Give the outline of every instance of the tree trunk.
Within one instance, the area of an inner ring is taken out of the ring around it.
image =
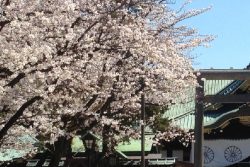
[[[67,140],[66,141],[67,150],[66,155],[66,160],[65,164],[66,162],[65,167],[71,166],[70,165],[72,158],[72,153],[71,144],[72,138],[71,138]]]
[[[48,150],[44,151],[41,155],[40,157],[39,155],[39,159],[40,159],[36,166],[37,167],[43,167],[41,166],[45,163],[44,162],[48,156],[50,154]]]
[[[5,136],[7,132],[16,122],[23,114],[23,113],[25,110],[27,108],[37,101],[38,100],[42,99],[41,97],[37,96],[34,97],[23,104],[16,112],[8,121],[1,130],[0,133],[0,140],[2,140],[4,136]]]
[[[54,147],[55,149],[51,159],[50,167],[56,167],[58,166],[60,161],[62,157],[66,156],[66,162],[64,163],[69,164],[69,162],[67,161],[71,156],[71,144],[70,146],[71,140],[67,140],[67,138],[63,136],[64,137],[59,137],[57,142],[55,142]]]
[[[108,148],[109,140],[109,132],[110,126],[106,125],[104,125],[102,135],[103,139],[103,143],[102,148],[103,146],[102,151],[102,157],[103,163],[105,167],[107,166],[108,167],[109,165],[107,159],[107,158],[109,151],[109,146]]]

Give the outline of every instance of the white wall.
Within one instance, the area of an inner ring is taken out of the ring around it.
[[[219,140],[204,140],[203,145],[203,152],[206,152],[206,156],[205,153],[203,154],[204,164],[205,167],[222,167],[234,164],[239,162],[245,159],[250,156],[250,139],[234,140],[230,140],[223,139]],[[190,161],[193,162],[194,145],[192,142],[192,148],[190,157]]]

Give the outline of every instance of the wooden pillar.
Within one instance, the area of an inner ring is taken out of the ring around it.
[[[144,94],[142,94],[141,99],[141,167],[145,167],[145,99]]]
[[[195,141],[194,146],[194,167],[203,167],[203,141],[204,137],[203,130],[203,116],[204,108],[203,110],[204,104],[204,81],[202,81],[202,78],[198,76],[197,80],[199,85],[199,86],[196,87],[196,91],[195,108],[195,124],[194,137]]]

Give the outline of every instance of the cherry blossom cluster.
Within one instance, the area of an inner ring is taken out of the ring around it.
[[[165,132],[161,132],[156,135],[156,141],[155,139],[156,144],[160,144],[162,141],[171,142],[175,140],[178,140],[183,146],[188,147],[194,140],[194,135],[193,131],[191,131],[179,128],[180,127],[172,125],[167,128]]]
[[[185,96],[183,89],[196,84],[190,59],[186,56],[189,50],[211,40],[209,36],[199,36],[195,30],[176,24],[183,20],[203,12],[207,9],[195,10],[186,12],[174,11],[164,1],[156,0],[68,0],[61,1],[52,0],[0,0],[0,6],[0,96],[0,129],[6,126],[6,124],[20,108],[26,102],[35,97],[40,97],[37,101],[28,106],[10,129],[1,143],[1,147],[5,147],[5,141],[18,135],[26,134],[28,130],[39,139],[52,143],[56,141],[59,136],[73,136],[80,130],[90,130],[102,136],[104,129],[108,129],[109,136],[117,136],[122,137],[135,134],[131,124],[137,119],[140,112],[140,97],[143,92],[148,103],[167,106],[174,98]],[[6,147],[19,147],[17,143],[13,142]]]

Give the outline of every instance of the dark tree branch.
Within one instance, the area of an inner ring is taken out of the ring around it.
[[[72,23],[71,28],[73,28],[77,25],[79,24],[82,19],[79,17]]]
[[[0,67],[0,78],[7,78],[5,77],[9,76],[13,74],[13,72],[9,70],[9,69],[4,67]]]
[[[77,135],[81,135],[86,133],[92,129],[92,128],[96,126],[98,122],[96,121],[98,120],[95,120],[91,122],[88,127],[86,127],[83,129],[79,129],[76,133]]]
[[[7,6],[9,6],[11,1],[10,0],[6,0],[4,5]]]
[[[107,110],[110,106],[111,102],[113,102],[115,98],[114,92],[112,90],[111,95],[111,96],[107,98],[106,102],[105,102],[101,108],[96,112],[99,113],[100,113],[101,117],[103,115],[104,111],[108,111]]]
[[[52,71],[53,67],[54,66],[49,66],[49,67],[42,69],[37,70],[39,69],[35,69],[29,72],[29,74],[32,74],[38,71],[42,72],[46,72],[44,73]]]
[[[13,88],[21,79],[25,77],[25,73],[19,73],[17,77],[16,77],[7,84],[6,86],[9,86]]]
[[[83,39],[87,32],[88,33],[98,22],[97,21],[95,22],[86,29],[83,33],[78,39],[77,41],[78,43]]]
[[[88,108],[86,110],[94,103],[98,96],[97,94],[95,95],[93,95],[93,96],[88,102],[85,107]]]
[[[138,88],[135,92],[135,94],[137,94],[145,88],[145,86],[146,86],[143,78],[141,78],[141,80],[139,82],[140,85],[139,90]]]
[[[34,97],[23,104],[16,112],[7,122],[4,126],[0,131],[0,140],[2,140],[4,136],[5,136],[7,132],[16,122],[23,114],[23,113],[25,110],[27,108],[37,101],[43,99],[39,96],[36,96]]]
[[[8,106],[6,105],[4,105],[2,109],[0,114],[7,113],[9,110]]]
[[[69,42],[70,41],[66,40],[65,45],[59,49],[57,51],[57,55],[60,56],[64,54],[67,50],[68,44],[69,46]]]
[[[1,21],[0,24],[0,32],[2,30],[5,25],[10,23],[12,21],[7,20],[5,21]]]

